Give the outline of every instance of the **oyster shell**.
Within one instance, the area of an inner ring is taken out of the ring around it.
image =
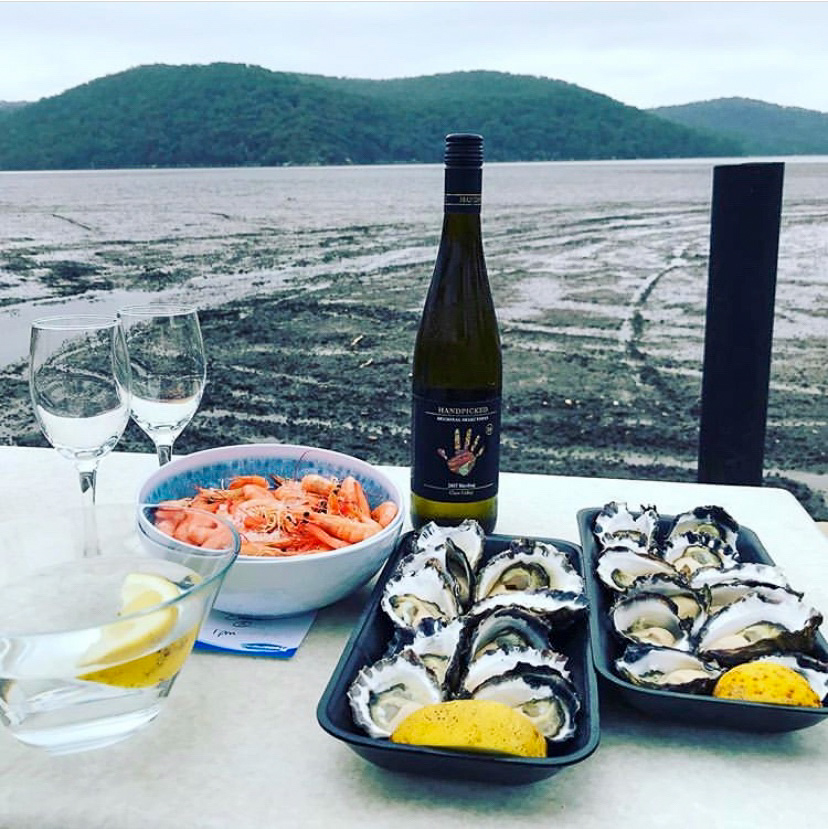
[[[710,612],[715,613],[736,601],[748,595],[758,595],[770,602],[782,602],[792,597],[798,600],[803,599],[803,594],[786,587],[750,580],[730,580],[716,583],[709,588],[711,599]]]
[[[381,660],[360,670],[348,690],[347,695],[355,723],[373,737],[388,737],[409,714],[423,706],[442,701],[443,695],[435,676],[416,655],[409,651],[405,651],[396,656]]]
[[[809,683],[814,691],[824,704],[828,701],[828,663],[806,654],[796,653],[787,655],[775,654],[760,657],[757,661],[765,661],[777,663],[793,669],[804,677]]]
[[[614,603],[609,612],[611,624],[620,637],[631,642],[646,645],[656,645],[685,651],[690,649],[690,624],[680,617],[676,604],[669,598],[656,594],[637,593],[632,595],[623,595]]]
[[[527,715],[546,738],[553,743],[560,743],[572,737],[576,731],[576,719],[581,703],[574,685],[555,670],[547,667],[527,667],[521,666],[511,671],[491,678],[476,688],[472,698],[497,701],[518,709]]]
[[[749,595],[727,606],[709,618],[698,634],[697,651],[702,658],[712,658],[726,665],[738,664],[777,651],[810,650],[816,631],[822,621],[821,614],[801,601],[793,597],[779,602],[771,602],[757,595]]]
[[[790,586],[788,581],[781,569],[776,566],[750,562],[740,562],[724,571],[718,567],[706,567],[696,570],[689,580],[691,587],[698,589],[705,586],[711,586],[722,581],[739,580],[749,580],[786,587]]]
[[[423,567],[428,560],[436,560],[447,577],[457,597],[461,610],[466,608],[471,604],[473,578],[471,569],[464,553],[449,540],[423,548],[417,546],[416,542],[412,545],[413,551],[406,555],[398,564],[398,573],[414,573]]]
[[[513,541],[508,549],[494,555],[477,572],[475,591],[475,600],[480,601],[491,595],[515,591],[546,589],[580,593],[584,590],[583,579],[573,568],[566,554],[549,543],[522,539]]]
[[[646,553],[653,547],[658,526],[658,514],[653,506],[642,506],[642,512],[636,517],[628,509],[626,503],[613,501],[605,505],[595,518],[593,531],[601,547],[624,547],[640,553]]]
[[[548,625],[540,618],[534,614],[516,606],[510,606],[468,617],[468,657],[470,661],[478,659],[482,654],[506,647],[532,648],[541,650],[548,647],[550,630]]]
[[[514,590],[489,596],[474,605],[473,609],[476,614],[504,607],[519,607],[545,619],[549,623],[563,628],[588,609],[588,601],[583,593],[577,593],[554,590],[540,590],[522,591]]]
[[[622,548],[611,548],[604,552],[599,559],[596,569],[596,573],[604,585],[615,591],[624,591],[631,587],[639,579],[659,573],[675,576],[677,572],[673,566],[660,557],[652,554],[637,554],[630,549]]]
[[[667,540],[683,535],[689,532],[705,535],[718,539],[729,547],[736,549],[739,524],[723,507],[710,505],[697,507],[689,511],[676,516],[667,534]]]
[[[706,620],[710,606],[710,589],[706,587],[696,590],[692,588],[686,580],[677,574],[673,575],[659,573],[637,580],[626,595],[633,595],[644,593],[655,594],[667,597],[673,601],[676,606],[679,617],[691,625],[691,632],[696,632]]]
[[[709,693],[716,681],[725,672],[721,667],[712,662],[702,660],[688,652],[672,648],[649,646],[629,645],[622,656],[615,660],[615,668],[622,677],[633,684],[647,688],[697,694]]]
[[[457,617],[460,611],[458,599],[448,578],[436,559],[429,559],[416,571],[398,573],[386,582],[381,601],[382,608],[395,624],[414,631],[426,617],[448,622]]]
[[[449,541],[465,555],[471,570],[475,570],[483,553],[485,541],[485,534],[479,523],[473,520],[467,519],[456,526],[450,527],[440,526],[434,522],[430,522],[422,527],[417,534],[417,543],[421,550]]]
[[[443,689],[454,687],[458,675],[461,669],[463,648],[461,642],[466,627],[461,616],[449,622],[445,622],[431,618],[426,618],[414,632],[401,629],[392,641],[395,651],[409,650],[419,657],[422,661],[434,674]]]
[[[665,544],[663,553],[665,561],[671,563],[676,570],[688,579],[699,569],[705,567],[717,567],[721,569],[729,569],[738,563],[738,555],[735,549],[719,538],[701,533],[690,531],[680,535],[672,536]]]
[[[520,666],[530,667],[545,666],[556,670],[566,679],[571,681],[571,675],[567,667],[568,661],[564,655],[551,649],[524,648],[507,646],[483,653],[470,663],[461,684],[461,691],[471,694],[478,687],[484,682],[492,678],[514,670]]]

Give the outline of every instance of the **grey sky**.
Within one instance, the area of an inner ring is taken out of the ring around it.
[[[225,61],[260,65],[273,70],[368,78],[403,77],[459,70],[488,69],[562,79],[640,108],[721,97],[740,96],[828,112],[828,2],[463,2],[420,2],[0,2],[0,100],[36,100],[111,73],[148,63],[180,64]]]

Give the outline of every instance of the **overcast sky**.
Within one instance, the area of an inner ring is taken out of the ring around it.
[[[226,61],[259,65],[273,70],[377,79],[463,70],[486,69],[562,79],[640,108],[737,95],[828,112],[828,2],[516,2],[420,2],[0,2],[0,101],[36,100],[108,74],[151,63],[181,64]]]

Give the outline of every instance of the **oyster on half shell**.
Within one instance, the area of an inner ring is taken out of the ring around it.
[[[736,549],[739,524],[723,507],[710,505],[697,507],[689,511],[676,516],[667,536],[668,540],[690,532],[709,536],[720,540],[729,547]]]
[[[435,676],[416,655],[409,651],[405,651],[396,656],[384,659],[361,669],[348,689],[347,695],[355,723],[373,737],[388,737],[409,714],[425,705],[441,702],[444,697]]]
[[[425,550],[433,546],[450,541],[455,547],[465,555],[471,570],[475,570],[483,554],[485,541],[485,534],[480,524],[474,520],[466,519],[456,526],[448,527],[439,525],[434,522],[430,522],[422,527],[416,535],[416,544],[420,549]]]
[[[712,661],[705,661],[688,652],[667,647],[629,645],[622,656],[615,660],[615,669],[623,678],[636,685],[648,688],[698,694],[708,693],[725,670]]]
[[[520,539],[511,542],[510,547],[492,556],[478,571],[475,589],[475,600],[480,601],[488,596],[515,591],[546,589],[580,593],[584,590],[583,580],[571,564],[567,555],[550,543]]]
[[[462,616],[447,622],[432,618],[425,618],[414,632],[398,628],[389,647],[390,656],[407,649],[416,654],[433,673],[443,688],[450,688],[454,686],[461,668],[464,649],[462,643],[466,627]]]
[[[596,573],[604,585],[615,591],[624,591],[634,585],[637,580],[659,573],[675,576],[677,572],[674,566],[655,554],[638,554],[629,549],[623,548],[612,548],[607,550],[601,555],[596,568]]]
[[[680,617],[677,606],[670,598],[656,594],[636,593],[632,595],[624,595],[617,599],[609,611],[610,621],[617,634],[627,641],[643,645],[655,645],[688,651],[691,647],[690,634],[690,623]]]
[[[545,621],[527,610],[514,606],[505,607],[467,617],[468,633],[468,660],[475,660],[485,653],[508,647],[533,648],[540,650],[548,647],[550,630]]]
[[[548,648],[539,649],[508,646],[484,652],[478,658],[471,661],[461,683],[461,690],[470,694],[484,682],[494,677],[511,672],[520,666],[531,667],[544,666],[557,670],[566,680],[571,680],[571,675],[568,669],[568,660],[563,654]]]
[[[642,512],[637,516],[628,510],[626,503],[613,501],[605,505],[594,519],[593,531],[601,548],[615,547],[627,548],[639,553],[646,553],[654,546],[658,523],[658,514],[653,506],[642,506]]]
[[[447,622],[457,617],[460,613],[459,601],[449,580],[437,559],[429,559],[416,571],[397,573],[386,582],[381,601],[382,608],[395,624],[414,631],[424,619],[431,618]]]
[[[556,670],[546,667],[519,666],[513,670],[493,677],[479,685],[472,695],[474,699],[491,700],[501,702],[524,713],[550,742],[559,743],[571,738],[576,732],[576,719],[581,704],[575,687]]]
[[[727,606],[710,617],[698,633],[697,652],[703,658],[712,658],[726,665],[739,664],[770,653],[803,650],[810,650],[817,630],[822,621],[822,614],[793,596],[780,602],[771,602],[757,595],[749,595]]]
[[[738,563],[739,559],[736,549],[717,537],[690,531],[683,534],[672,536],[666,543],[663,551],[664,559],[686,578],[691,578],[696,571],[705,567],[731,568]]]

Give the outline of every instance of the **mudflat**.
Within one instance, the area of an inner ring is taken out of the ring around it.
[[[409,464],[410,357],[439,237],[439,218],[440,170],[401,170],[304,171],[299,187],[295,171],[222,171],[178,172],[177,184],[199,192],[198,211],[173,202],[168,215],[142,216],[140,229],[129,223],[127,205],[107,210],[77,203],[37,202],[38,230],[33,219],[17,213],[0,251],[0,323],[9,340],[0,379],[0,440],[20,445],[47,445],[30,414],[24,356],[28,319],[69,308],[106,309],[133,298],[186,298],[198,305],[208,354],[208,385],[200,410],[175,445],[178,452],[260,440],[322,445],[378,463]],[[627,164],[614,169],[541,165],[493,165],[493,204],[484,207],[484,241],[503,342],[504,392],[501,468],[505,471],[682,480],[695,480],[707,269],[709,165]],[[825,395],[828,378],[828,320],[823,309],[828,275],[823,247],[828,211],[813,195],[828,178],[828,163],[797,171],[783,222],[765,462],[766,484],[789,488],[816,519],[828,519],[823,492],[828,486]],[[150,452],[150,441],[131,423],[118,449]],[[552,176],[549,187],[571,187],[570,204],[551,203],[537,180]],[[329,186],[339,187],[335,209],[321,215],[313,206]],[[414,208],[401,209],[387,194],[405,185]],[[172,185],[170,176],[136,178],[144,188]],[[651,180],[651,189],[634,193],[627,185]],[[209,184],[225,196],[205,197]]]

